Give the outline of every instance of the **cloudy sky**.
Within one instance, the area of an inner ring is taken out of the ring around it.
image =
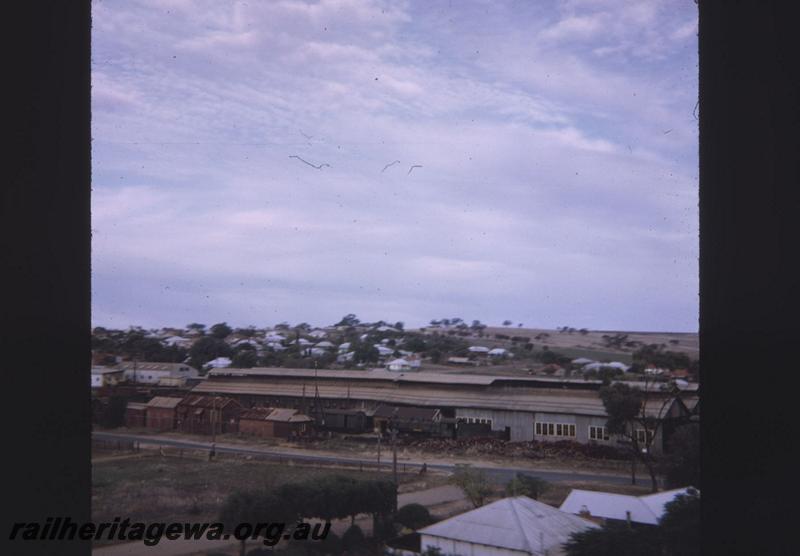
[[[697,11],[693,0],[655,2],[610,0],[544,1],[249,0],[245,2],[166,0],[94,1],[92,59],[93,209],[93,323],[113,327],[228,323],[239,326],[290,323],[332,324],[349,312],[366,321],[404,321],[409,327],[447,316],[498,324],[506,319],[538,327],[570,326],[597,329],[696,331],[698,315]]]

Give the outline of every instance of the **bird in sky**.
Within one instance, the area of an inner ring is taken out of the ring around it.
[[[382,173],[387,169],[392,166],[396,164],[398,164],[401,162],[398,160],[396,160],[391,163],[387,164],[382,170],[381,173]]]
[[[412,172],[412,170],[415,168],[421,168],[424,166],[420,165],[412,165],[409,169],[407,176],[408,175]]]
[[[318,170],[325,166],[330,167],[331,167],[328,163],[324,163],[317,165],[311,163],[296,155],[290,155],[289,158],[295,158],[308,165]]]

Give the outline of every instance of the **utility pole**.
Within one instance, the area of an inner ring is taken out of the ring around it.
[[[390,423],[390,427],[393,456],[393,479],[396,486],[399,486],[397,466],[397,455],[396,436],[397,430],[395,424],[395,416],[397,412],[397,408],[395,408],[394,412],[389,422]]]

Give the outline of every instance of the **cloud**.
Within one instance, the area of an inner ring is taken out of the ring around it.
[[[353,311],[362,317],[420,324],[447,313],[487,321],[511,319],[532,324],[691,330],[696,325],[697,215],[696,122],[692,119],[695,51],[689,47],[694,6],[672,13],[659,2],[624,8],[604,1],[525,7],[514,13],[500,4],[468,3],[458,11],[412,3],[360,1],[297,2],[139,2],[93,5],[93,308],[97,321],[158,324],[203,321],[268,324],[285,320],[324,324]],[[327,166],[315,169],[291,156]]]

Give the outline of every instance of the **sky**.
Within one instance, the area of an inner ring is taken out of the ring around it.
[[[240,2],[172,0],[93,1],[92,9],[92,324],[114,328],[180,326],[191,323],[267,326],[281,322],[328,325],[353,312],[363,321],[402,321],[409,327],[453,316],[497,326],[506,319],[527,327],[696,332],[698,319],[698,220],[697,7],[693,0],[470,1],[282,0]]]

